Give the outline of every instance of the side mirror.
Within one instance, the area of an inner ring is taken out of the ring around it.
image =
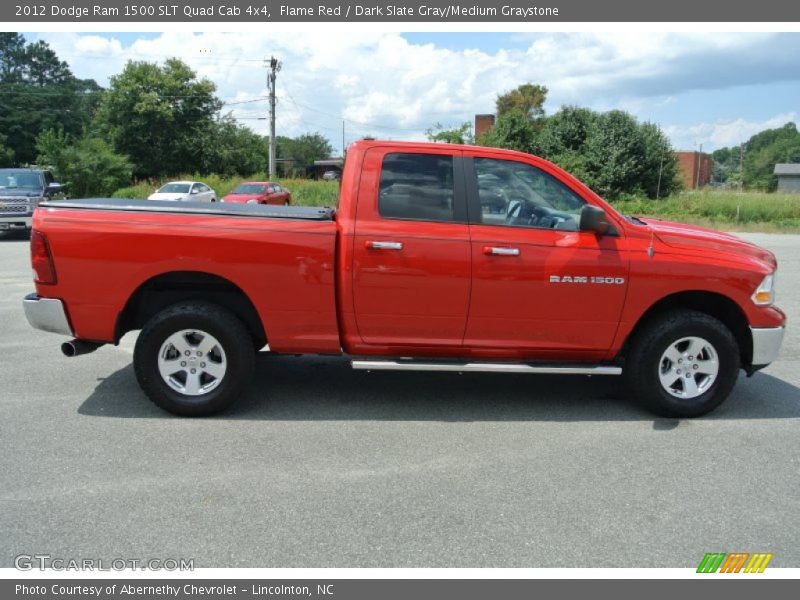
[[[601,208],[587,203],[581,210],[579,227],[580,231],[591,231],[600,236],[607,234],[613,229],[607,219],[605,211]]]
[[[190,193],[193,195],[195,195],[199,193],[199,189],[197,188],[193,188]]]
[[[52,182],[47,185],[46,191],[52,194],[56,194],[61,193],[66,191],[66,186],[56,182]]]

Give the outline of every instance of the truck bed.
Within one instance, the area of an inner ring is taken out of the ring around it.
[[[270,347],[284,352],[340,351],[336,310],[334,272],[337,231],[333,210],[328,208],[131,200],[102,198],[43,202],[33,215],[33,228],[43,233],[53,254],[57,281],[54,285],[37,285],[37,292],[41,297],[63,298],[76,338],[114,342],[118,318],[130,298],[140,290],[160,289],[164,277],[194,282],[199,274],[241,291],[253,306],[268,333]]]

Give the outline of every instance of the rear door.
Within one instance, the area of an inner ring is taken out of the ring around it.
[[[211,202],[213,197],[213,191],[210,187],[206,185],[201,183],[200,186],[200,193],[204,202]]]
[[[267,203],[270,204],[283,204],[280,192],[280,187],[275,184],[269,184],[267,187],[268,198]]]
[[[471,273],[471,259],[461,152],[435,148],[401,151],[377,147],[366,152],[361,176],[355,230],[352,272],[355,316],[360,337],[367,344],[394,346],[456,347],[462,344],[468,310]]]

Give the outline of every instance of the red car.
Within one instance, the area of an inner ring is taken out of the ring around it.
[[[241,394],[255,367],[258,348],[285,354],[348,354],[355,369],[625,376],[634,396],[659,414],[690,418],[711,411],[729,395],[742,368],[749,376],[776,359],[784,334],[785,314],[774,305],[776,260],[772,253],[728,234],[671,222],[622,215],[572,176],[545,160],[524,153],[480,147],[372,140],[351,144],[342,178],[338,209],[216,204],[176,207],[160,202],[94,199],[42,203],[34,213],[31,249],[36,291],[22,302],[31,326],[76,338],[61,347],[68,357],[86,353],[105,343],[116,344],[127,331],[140,330],[132,362],[140,385],[157,405],[178,415],[208,415],[226,408]],[[531,396],[543,382],[531,383]]]
[[[236,187],[231,193],[223,197],[221,201],[227,203],[243,203],[277,205],[291,205],[291,192],[285,188],[276,183],[270,182],[243,182]]]

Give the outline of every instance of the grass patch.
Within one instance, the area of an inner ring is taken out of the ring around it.
[[[647,216],[700,225],[717,229],[736,231],[800,231],[800,194],[787,194],[748,192],[743,193],[702,191],[700,192],[687,192],[659,200],[639,199],[612,202],[613,206],[622,213],[640,216]]]
[[[174,178],[165,179],[154,184],[144,181],[131,186],[119,189],[111,195],[115,198],[145,199],[167,181],[184,180],[200,181],[208,185],[215,190],[218,199],[228,194],[243,181],[267,181],[271,180],[263,173],[258,173],[248,178],[239,177],[229,178],[212,175],[205,176],[196,174],[179,176]],[[292,192],[293,204],[301,206],[337,206],[338,202],[339,183],[335,181],[320,181],[305,179],[279,179],[275,181]]]

